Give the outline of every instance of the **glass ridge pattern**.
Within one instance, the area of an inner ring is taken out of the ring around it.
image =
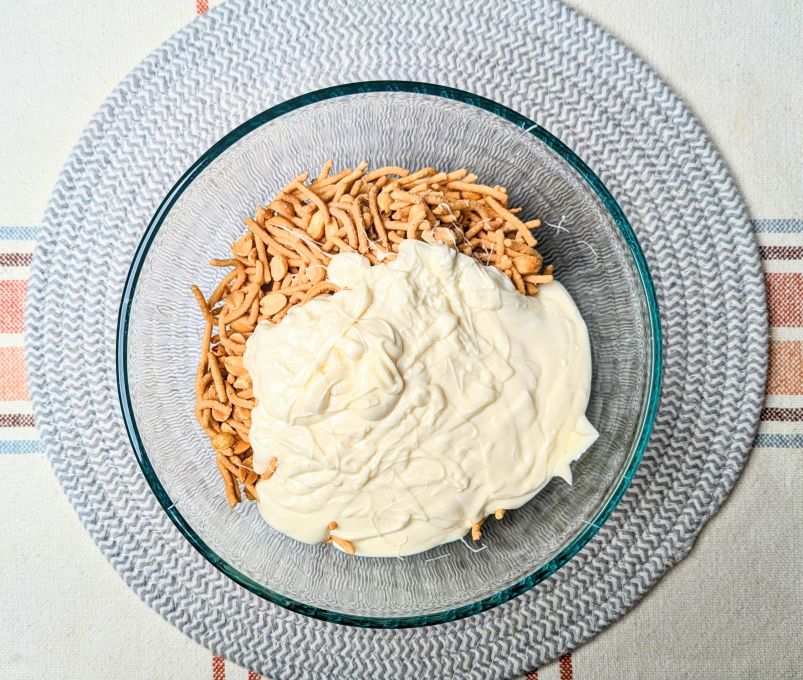
[[[117,336],[117,368],[118,390],[124,419],[134,452],[145,477],[168,516],[189,542],[213,565],[237,583],[263,598],[297,613],[335,623],[372,628],[400,628],[430,625],[456,620],[491,609],[529,590],[554,573],[575,556],[598,531],[613,511],[629,485],[643,456],[656,415],[660,390],[661,364],[661,337],[657,301],[645,259],[633,230],[616,201],[600,180],[577,155],[551,133],[522,115],[502,105],[480,96],[444,86],[402,81],[372,81],[337,86],[315,91],[286,101],[266,110],[239,126],[216,143],[193,164],[168,193],[154,215],[136,251],[126,282],[119,312]],[[493,114],[532,135],[554,152],[580,176],[612,218],[625,244],[637,272],[645,305],[648,330],[649,373],[646,398],[634,439],[635,444],[615,485],[603,504],[573,539],[552,558],[523,579],[489,597],[464,605],[418,616],[365,616],[333,611],[301,602],[269,589],[240,571],[218,555],[201,537],[181,513],[160,481],[146,451],[135,417],[129,382],[129,354],[128,345],[133,298],[146,258],[161,227],[176,202],[199,175],[230,147],[260,127],[285,115],[311,105],[339,97],[380,92],[399,92],[432,96],[469,105]]]

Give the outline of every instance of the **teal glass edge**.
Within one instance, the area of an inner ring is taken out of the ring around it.
[[[643,457],[656,417],[660,394],[662,370],[662,343],[659,312],[654,288],[645,257],[632,228],[617,202],[602,182],[576,154],[550,132],[512,109],[484,97],[446,86],[410,81],[366,81],[335,86],[311,92],[288,100],[266,110],[245,122],[218,141],[191,166],[167,194],[151,220],[135,253],[126,281],[118,315],[116,350],[116,366],[118,390],[124,422],[138,463],[160,505],[185,538],[214,566],[237,583],[259,596],[297,613],[334,623],[367,628],[402,628],[426,626],[453,621],[486,611],[522,594],[553,574],[576,555],[598,531],[611,514],[630,484]],[[554,558],[520,581],[488,598],[456,608],[418,616],[390,617],[359,616],[330,611],[298,602],[266,588],[240,572],[216,554],[204,541],[181,514],[160,482],[150,462],[135,421],[128,383],[127,343],[132,300],[141,269],[159,228],[177,200],[198,175],[229,147],[257,128],[293,110],[335,97],[359,94],[393,91],[437,96],[471,105],[497,115],[536,137],[558,154],[583,177],[613,218],[625,241],[636,265],[646,302],[651,344],[649,392],[640,422],[636,445],[623,475],[591,522]]]

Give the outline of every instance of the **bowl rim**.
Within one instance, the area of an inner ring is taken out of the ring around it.
[[[367,628],[404,628],[425,626],[453,621],[486,611],[519,596],[552,575],[576,555],[599,530],[618,504],[630,484],[641,461],[656,419],[661,387],[662,359],[662,339],[657,298],[645,257],[634,231],[614,197],[597,176],[568,146],[544,128],[516,111],[485,97],[447,86],[413,81],[378,80],[343,84],[313,91],[282,102],[254,116],[224,136],[197,159],[169,191],[154,214],[136,250],[126,280],[119,310],[116,339],[116,367],[118,394],[126,430],[138,463],[151,489],[165,512],[181,533],[204,558],[233,581],[259,596],[294,612],[329,622]],[[561,550],[550,560],[516,583],[482,600],[442,611],[419,615],[384,617],[364,616],[332,611],[303,603],[271,590],[242,573],[214,552],[181,514],[160,482],[151,464],[137,427],[128,384],[128,355],[127,350],[131,304],[142,267],[155,237],[174,204],[200,173],[233,144],[263,125],[285,114],[315,103],[338,97],[377,92],[402,92],[434,96],[467,104],[497,115],[537,138],[554,151],[578,173],[597,196],[616,224],[636,265],[646,305],[650,336],[650,376],[646,404],[638,424],[637,435],[626,465],[613,489],[601,503],[591,521]]]

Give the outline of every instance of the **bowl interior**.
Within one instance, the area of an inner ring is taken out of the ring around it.
[[[302,106],[285,106],[224,142],[197,167],[163,206],[142,246],[129,282],[130,297],[121,313],[121,393],[135,447],[146,472],[174,519],[213,563],[262,596],[305,613],[360,625],[413,625],[462,616],[506,600],[552,573],[590,537],[621,494],[641,453],[655,392],[654,311],[633,235],[623,231],[589,182],[556,151],[544,131],[522,129],[526,123],[442,94],[429,93],[386,91],[339,93]],[[340,168],[367,160],[371,166],[392,165],[446,169],[468,168],[487,183],[507,185],[513,206],[523,206],[525,219],[539,218],[544,226],[536,232],[540,248],[575,299],[589,328],[594,376],[587,416],[600,432],[599,440],[573,467],[574,485],[555,479],[526,506],[508,513],[502,522],[488,521],[480,547],[459,541],[413,557],[390,559],[350,557],[328,546],[301,544],[275,531],[262,521],[254,504],[246,503],[232,511],[227,504],[210,445],[194,418],[194,377],[204,323],[188,287],[195,282],[208,295],[221,276],[207,261],[228,255],[230,246],[244,231],[243,220],[301,171],[315,173],[330,156]]]

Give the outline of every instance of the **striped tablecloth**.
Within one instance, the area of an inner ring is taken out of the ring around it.
[[[543,670],[534,669],[527,678],[792,677],[803,667],[803,589],[801,583],[803,508],[801,457],[803,443],[803,201],[803,9],[794,1],[722,3],[712,9],[690,0],[668,7],[629,1],[576,0],[573,4],[625,40],[655,65],[699,114],[733,168],[751,209],[766,273],[771,329],[770,368],[766,400],[752,458],[726,507],[707,526],[693,551],[624,619],[586,645]],[[40,1],[0,5],[0,50],[5,66],[0,85],[7,95],[0,105],[3,168],[0,184],[0,515],[4,519],[0,531],[0,668],[8,678],[259,678],[197,646],[162,620],[127,589],[82,530],[40,451],[26,385],[23,358],[23,304],[39,218],[59,167],[84,124],[117,80],[181,25],[209,9],[206,0],[88,0],[78,5]],[[729,29],[711,42],[712,20]],[[772,101],[773,91],[783,93],[784,101]],[[683,55],[674,49],[683,40]]]

